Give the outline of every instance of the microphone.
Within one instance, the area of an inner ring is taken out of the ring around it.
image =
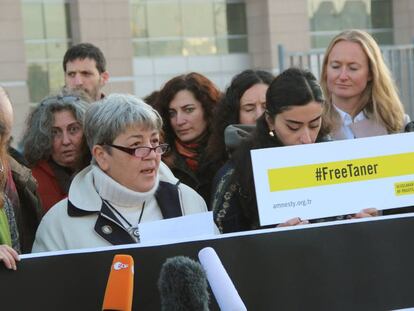
[[[208,286],[204,270],[199,263],[185,256],[175,256],[177,257],[168,258],[162,267],[158,283],[161,299],[161,311],[186,311],[190,310],[195,311],[208,311],[209,297]]]
[[[207,278],[214,295],[221,311],[247,311],[247,309],[240,297],[235,287],[220,260],[214,249],[210,247],[206,247],[201,250],[198,255],[201,264],[206,272]]]
[[[102,309],[106,311],[114,310],[121,311],[131,311],[132,308],[134,277],[134,262],[132,256],[128,255],[117,254],[114,257],[111,267],[111,269],[107,283]]]

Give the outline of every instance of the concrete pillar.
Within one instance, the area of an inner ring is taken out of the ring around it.
[[[311,46],[310,35],[310,29],[307,5],[307,0],[252,0],[246,2],[246,10],[248,30],[249,49],[252,59],[252,63],[255,68],[261,68],[271,70],[278,73],[278,44],[282,44],[287,51],[304,51],[309,50]]]
[[[393,12],[394,34],[394,42],[396,45],[403,44],[414,44],[414,1],[410,0],[393,0]]]
[[[4,0],[0,2],[0,85],[4,87],[10,96],[13,106],[15,118],[12,133],[16,142],[20,139],[21,133],[24,128],[24,124],[29,108],[28,88],[26,83],[27,75],[27,70],[25,60],[25,49],[23,31],[23,25],[21,7],[21,2],[13,0]]]

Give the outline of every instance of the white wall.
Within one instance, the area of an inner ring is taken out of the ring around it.
[[[159,90],[167,81],[173,77],[184,73],[188,73],[194,71],[202,74],[211,79],[222,91],[229,84],[232,77],[238,73],[246,69],[251,68],[251,62],[249,54],[230,54],[226,55],[198,56],[181,57],[183,56],[151,58],[134,58],[133,63],[134,87],[134,92],[137,96],[144,97],[155,90]]]

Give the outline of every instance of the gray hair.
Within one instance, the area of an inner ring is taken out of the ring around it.
[[[48,160],[52,153],[52,146],[53,142],[52,129],[54,121],[54,113],[60,111],[67,110],[72,112],[74,117],[79,123],[83,125],[83,117],[89,105],[87,101],[87,97],[81,92],[64,88],[59,93],[45,97],[33,111],[29,115],[26,121],[26,129],[22,140],[23,150],[23,154],[31,167],[41,160]]]
[[[84,131],[89,148],[92,150],[93,146],[98,145],[111,144],[119,135],[123,133],[129,128],[133,126],[141,126],[148,129],[162,131],[162,119],[156,110],[137,97],[127,94],[110,94],[110,95],[92,104],[85,115],[85,126]]]

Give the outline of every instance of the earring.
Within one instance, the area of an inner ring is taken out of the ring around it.
[[[4,167],[2,162],[0,160],[0,172],[1,174],[4,170]]]
[[[275,130],[270,130],[269,133],[270,136],[273,137],[275,136],[274,131]]]

